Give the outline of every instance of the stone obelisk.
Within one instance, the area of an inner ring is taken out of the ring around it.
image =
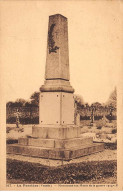
[[[89,138],[82,137],[80,133],[80,127],[75,125],[74,120],[74,95],[73,97],[74,90],[70,84],[69,62],[68,41],[68,29],[67,18],[59,14],[49,16],[49,19],[47,48],[46,66],[45,77],[44,85],[41,86],[40,91],[40,100],[39,109],[40,107],[39,116],[39,125],[32,126],[32,136],[19,139],[18,144],[10,145],[6,148],[8,153],[25,155],[33,157],[38,157],[64,160],[68,160],[90,154],[96,152],[102,151],[104,148],[104,144],[93,143],[93,138],[89,137]]]
[[[45,77],[45,81],[44,85],[40,88],[41,93],[40,98],[40,124],[46,125],[50,124],[59,125],[73,125],[74,123],[74,99],[73,94],[74,90],[71,86],[69,81],[70,77],[69,72],[69,62],[68,41],[68,31],[67,18],[59,14],[55,14],[57,15],[50,16],[49,19],[48,33],[47,50],[46,66]]]

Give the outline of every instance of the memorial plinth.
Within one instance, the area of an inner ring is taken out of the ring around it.
[[[32,131],[32,136],[25,138],[19,138],[18,144],[10,145],[8,146],[7,151],[9,153],[38,157],[54,159],[68,160],[86,155],[97,152],[101,151],[105,148],[103,144],[93,144],[93,138],[85,138],[80,135],[80,127],[75,125],[74,118],[74,90],[70,84],[69,65],[68,39],[68,31],[67,18],[59,14],[57,14],[49,17],[47,48],[46,66],[45,73],[45,78],[44,85],[42,85],[40,89],[39,120],[39,125],[33,126]]]

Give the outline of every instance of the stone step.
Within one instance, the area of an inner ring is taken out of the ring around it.
[[[68,139],[80,137],[80,127],[79,127],[75,125],[68,125],[64,126],[60,125],[56,126],[58,125],[36,125],[32,127],[32,137],[46,139]]]
[[[81,146],[80,147],[88,144],[92,144],[93,142],[93,138],[91,137],[86,137],[88,138],[82,137],[80,138],[75,138],[63,140],[59,139],[49,139],[33,138],[19,138],[18,143],[21,145],[26,145],[39,147],[50,148],[66,148],[77,147]]]
[[[35,157],[40,158],[58,159],[63,160],[69,160],[75,158],[81,157],[87,155],[101,151],[105,150],[104,149],[104,144],[100,143],[94,143],[92,144],[74,148],[67,149],[51,148],[43,148],[31,146],[27,146],[16,144],[11,144],[7,145],[7,153],[13,154],[17,154],[19,155]]]

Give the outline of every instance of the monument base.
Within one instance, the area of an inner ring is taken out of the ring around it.
[[[9,145],[7,148],[7,153],[20,155],[34,157],[41,158],[65,160],[71,160],[71,159],[80,157],[94,153],[102,151],[104,148],[104,144],[100,143],[102,144],[96,143],[91,144],[93,145],[87,145],[76,148],[65,149],[55,148],[46,148],[30,146],[18,145],[20,144]]]
[[[104,149],[104,144],[102,143],[93,143],[93,138],[91,137],[80,137],[80,128],[76,126],[70,126],[72,127],[64,126],[63,128],[60,126],[56,128],[54,128],[57,132],[57,134],[55,137],[55,130],[54,132],[52,127],[43,127],[39,126],[34,126],[33,129],[32,137],[20,138],[19,137],[18,144],[11,144],[7,146],[7,153],[20,155],[27,156],[42,158],[56,159],[63,160],[71,160],[71,159],[80,157],[94,153],[105,150]],[[75,132],[72,131],[76,130],[75,131]]]

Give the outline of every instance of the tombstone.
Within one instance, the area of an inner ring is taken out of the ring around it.
[[[75,124],[78,126],[80,126],[80,114],[78,113],[77,112],[76,117]]]
[[[18,145],[9,145],[6,152],[11,153],[32,156],[51,159],[70,160],[70,159],[79,157],[96,152],[104,150],[104,145],[99,143],[94,144],[92,138],[86,138],[81,136],[80,131],[80,127],[75,124],[74,117],[74,90],[70,83],[69,63],[68,40],[68,27],[67,18],[59,14],[49,16],[48,36],[47,45],[47,52],[45,74],[45,79],[44,83],[40,88],[39,121],[39,125],[32,126],[32,136],[27,138],[20,138]]]

